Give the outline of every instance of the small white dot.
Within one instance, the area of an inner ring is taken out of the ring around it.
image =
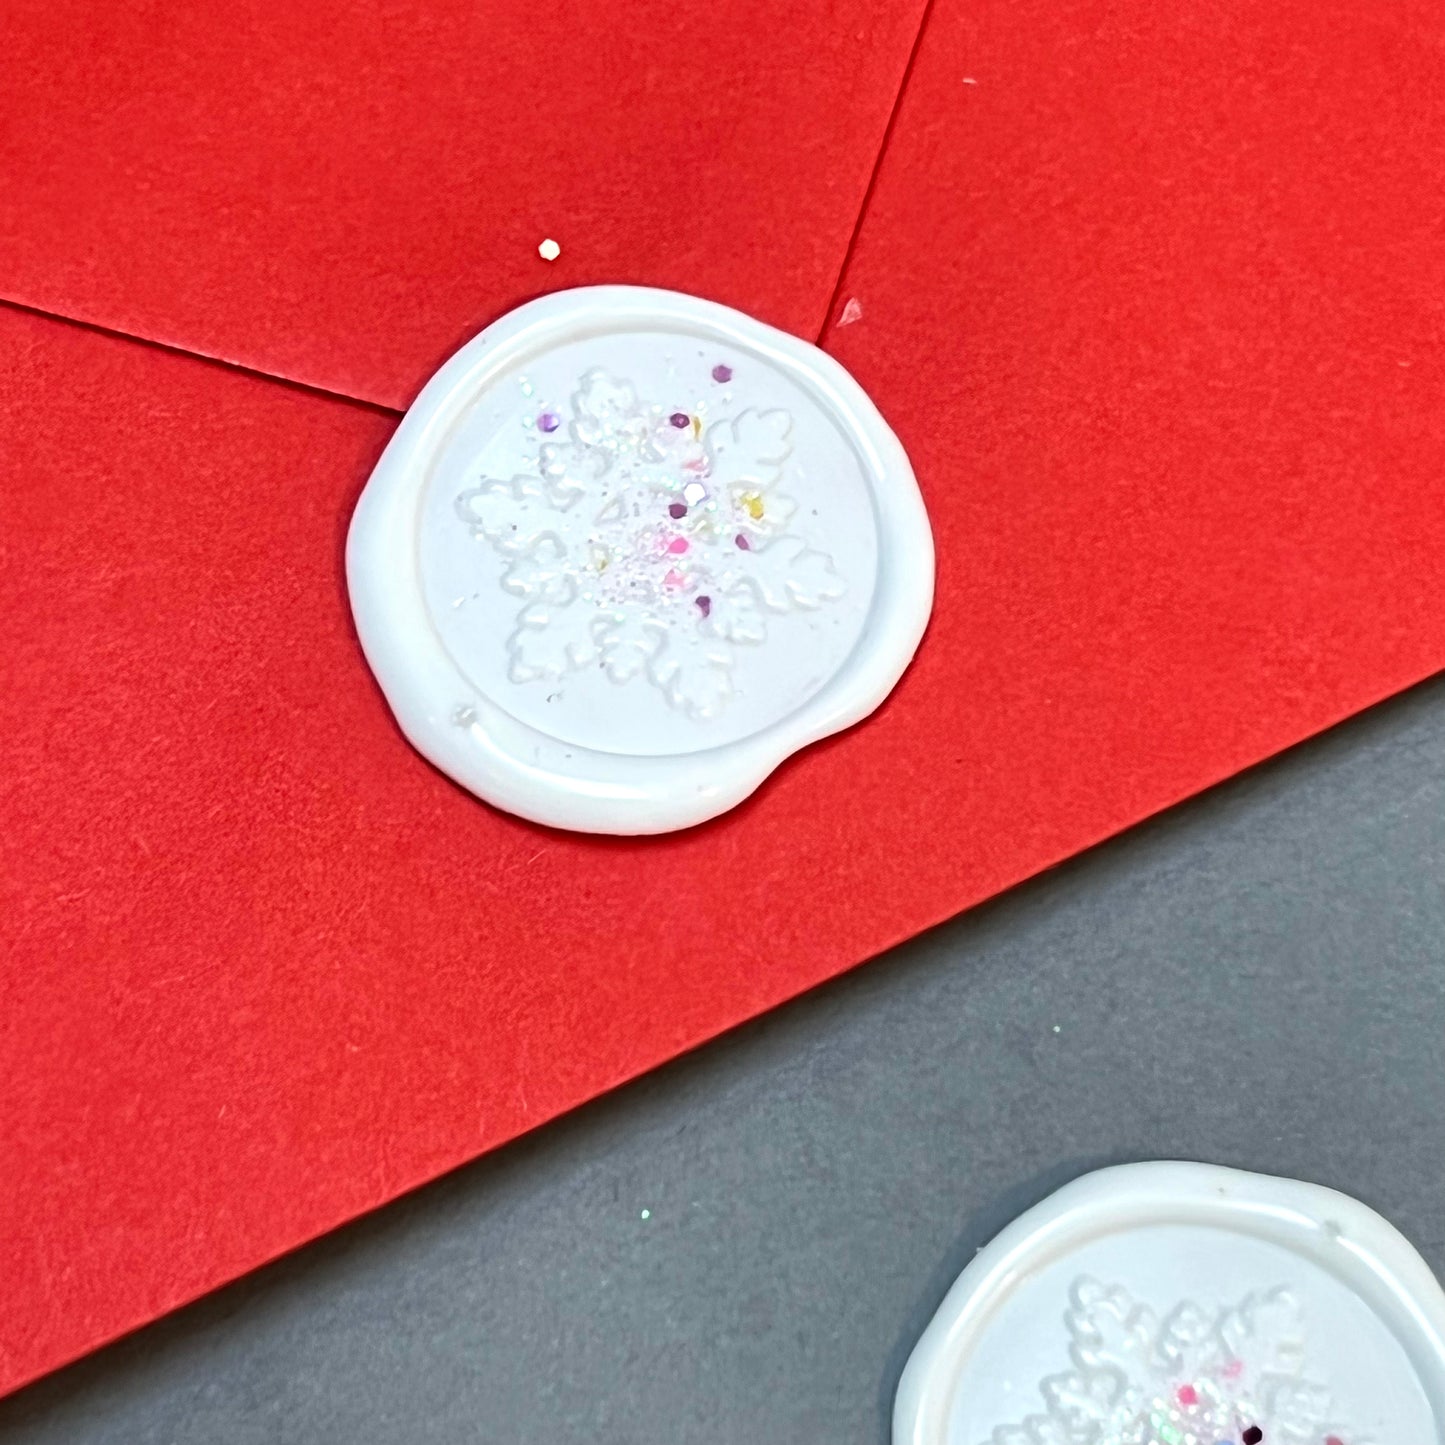
[[[538,252],[542,259],[550,262],[555,260],[561,255],[561,247],[555,240],[548,238],[542,241],[538,248]]]
[[[641,1220],[648,1220],[651,1214],[650,1210],[646,1209],[642,1209],[640,1214]]]
[[[1055,1034],[1059,1034],[1061,1031],[1061,1026],[1056,1024],[1057,1025],[1052,1026],[1052,1032]]]

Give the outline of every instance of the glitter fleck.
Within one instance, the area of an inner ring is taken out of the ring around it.
[[[839,326],[851,325],[861,319],[863,312],[861,305],[857,299],[850,297],[844,306],[838,322]]]
[[[706,487],[699,482],[694,481],[686,484],[683,490],[684,501],[689,505],[695,505],[702,501],[706,495]]]
[[[753,520],[761,520],[764,514],[764,503],[761,493],[754,491],[748,491],[743,494],[741,500],[743,506]]]
[[[536,424],[539,429],[545,433],[554,433],[560,425],[560,418],[554,412],[546,411],[538,416]]]
[[[645,1208],[640,1211],[640,1216],[643,1221],[650,1219],[651,1215],[651,1211]]]
[[[714,381],[721,383],[725,383],[731,380],[733,376],[733,371],[731,367],[725,364],[718,364],[713,367],[711,374]]]
[[[1156,1410],[1150,1413],[1149,1419],[1155,1436],[1166,1445],[1178,1445],[1181,1438],[1180,1432],[1169,1423],[1161,1411]]]
[[[686,413],[680,412],[674,412],[669,419],[671,424],[674,428],[681,429],[687,428],[690,422],[690,418]]]
[[[679,520],[683,518],[687,515],[688,509],[687,505],[681,502],[672,502],[668,508],[669,516],[675,520]]]
[[[686,584],[684,576],[675,569],[669,569],[664,578],[664,585],[671,587],[680,587]]]
[[[452,716],[453,725],[463,728],[469,728],[477,722],[477,714],[475,708],[469,705],[461,705],[454,709]]]
[[[704,619],[709,616],[711,608],[711,598],[706,595],[700,595],[694,600]]]
[[[544,260],[549,262],[557,260],[561,253],[561,247],[554,239],[545,238],[538,247],[538,254]]]
[[[1187,1407],[1196,1405],[1198,1401],[1198,1393],[1192,1384],[1180,1385],[1176,1393],[1180,1404]]]
[[[667,550],[670,554],[679,555],[687,552],[689,545],[687,539],[679,536],[674,538],[668,545]]]
[[[1259,1445],[1264,1438],[1264,1431],[1257,1425],[1250,1425],[1243,1431],[1242,1436],[1243,1445]]]
[[[750,545],[746,535],[742,533],[738,533],[735,537],[735,545],[740,549],[745,551],[750,550]]]

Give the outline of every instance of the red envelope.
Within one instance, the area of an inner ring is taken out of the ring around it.
[[[1416,0],[1379,19],[1335,1],[1208,8],[935,0],[865,211],[827,337],[904,436],[933,514],[939,553],[938,611],[915,666],[877,717],[793,760],[736,813],[685,834],[639,842],[550,834],[485,808],[437,775],[403,743],[355,648],[339,557],[348,511],[393,423],[386,414],[46,319],[0,311],[5,477],[0,873],[7,953],[0,976],[2,1387],[11,1387],[649,1068],[935,922],[1445,665],[1445,412],[1440,408],[1444,98],[1436,19]],[[588,57],[602,32],[565,42],[565,129],[591,160],[564,160],[571,192],[514,169],[508,194],[431,183],[406,117],[453,116],[465,89],[377,17],[323,43],[252,38],[268,58],[262,86],[241,23],[194,60],[218,20],[196,21],[181,74],[147,59],[134,22],[99,10],[62,86],[55,42],[31,16],[8,64],[34,118],[5,143],[16,203],[0,237],[0,283],[19,298],[365,396],[400,399],[453,341],[542,282],[611,279],[685,285],[807,332],[832,281],[824,253],[862,186],[781,151],[823,156],[913,37],[880,54],[810,18],[799,31],[744,15],[731,50],[713,38],[691,84],[732,76],[767,111],[767,154],[697,155],[699,196],[738,195],[745,239],[689,238],[670,192],[664,230],[601,171],[642,165]],[[569,201],[616,226],[559,238],[578,271],[539,271],[534,236],[555,229],[531,197]],[[855,64],[798,122],[791,38]],[[661,95],[642,140],[683,134],[671,73],[635,91]],[[313,67],[328,45],[387,82],[347,91],[345,125],[333,113],[345,66]],[[494,87],[474,113],[479,134],[542,123],[501,106]],[[91,210],[68,231],[58,221],[92,181]]]
[[[5,130],[0,140],[0,296],[350,395],[403,408],[442,359],[500,313],[544,289],[634,278],[706,294],[811,337],[822,327],[925,1],[871,5],[854,0],[732,0],[719,10],[648,0],[602,5],[421,0],[236,0],[224,5],[48,0],[9,0],[0,64]],[[537,253],[547,237],[562,247],[550,267]]]
[[[1445,14],[1433,0],[1406,0],[1384,12],[1346,0],[1221,0],[1208,6],[1042,0],[942,0],[933,7],[833,314],[826,344],[868,388],[908,447],[935,524],[940,599],[927,649],[911,679],[910,705],[932,713],[929,814],[1015,877],[1026,852],[1039,864],[1250,764],[1445,665]],[[919,887],[960,875],[952,848],[916,849]]]

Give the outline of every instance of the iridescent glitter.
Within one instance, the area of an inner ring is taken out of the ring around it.
[[[538,416],[536,424],[539,430],[549,434],[555,432],[560,424],[560,419],[554,412],[546,411]]]
[[[716,416],[700,434],[692,415],[678,428],[674,414],[641,399],[632,385],[599,369],[586,372],[571,400],[570,418],[546,412],[537,424],[550,433],[567,421],[565,439],[543,442],[533,468],[507,479],[485,476],[455,500],[459,516],[507,561],[499,585],[519,600],[515,628],[507,642],[510,680],[523,683],[598,666],[616,683],[644,676],[671,705],[698,719],[715,716],[731,699],[738,647],[763,643],[771,615],[823,607],[845,589],[829,557],[789,530],[797,508],[781,487],[791,449],[792,417],[780,409]]]
[[[725,364],[718,364],[713,367],[711,374],[714,380],[719,383],[727,383],[733,378],[733,371],[731,367]]]
[[[687,413],[680,412],[674,412],[669,419],[672,426],[678,429],[686,429],[690,424],[690,419]]]
[[[988,1445],[1042,1445],[1046,1441],[1088,1441],[1092,1445],[1267,1445],[1266,1429],[1276,1445],[1339,1445],[1340,1435],[1330,1433],[1330,1390],[1307,1372],[1302,1320],[1294,1299],[1282,1288],[1250,1296],[1231,1308],[1209,1310],[1185,1300],[1161,1318],[1122,1290],[1083,1277],[1074,1284],[1064,1321],[1069,1336],[1067,1372],[1044,1377],[1039,1388],[1047,1411],[995,1430]]]

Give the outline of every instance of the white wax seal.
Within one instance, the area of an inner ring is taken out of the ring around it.
[[[822,351],[722,306],[667,291],[599,286],[552,294],[514,310],[464,347],[429,382],[398,428],[358,502],[347,545],[347,578],[361,645],[405,734],[438,767],[488,802],[540,823],[589,831],[638,834],[682,828],[721,813],[749,794],[793,751],[862,719],[886,697],[914,653],[931,610],[934,553],[926,514],[905,452],[859,385]]]
[[[894,1445],[1440,1445],[1445,1438],[1445,1296],[1421,1257],[1393,1227],[1359,1201],[1318,1186],[1197,1164],[1150,1163],[1107,1169],[1078,1180],[1025,1214],[979,1253],[950,1291],[905,1367],[895,1402]]]

